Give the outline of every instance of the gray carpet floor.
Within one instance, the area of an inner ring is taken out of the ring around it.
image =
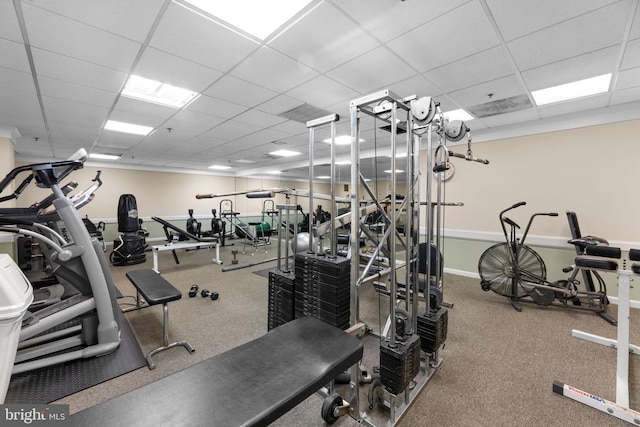
[[[522,425],[545,426],[618,426],[626,423],[552,392],[552,382],[557,379],[610,400],[615,400],[616,350],[571,337],[572,328],[612,338],[616,338],[616,329],[594,313],[525,304],[522,312],[516,312],[504,297],[481,291],[478,279],[445,274],[445,301],[450,303],[447,341],[441,353],[443,363],[400,421],[398,426],[507,426]],[[231,250],[237,247],[239,263],[254,263],[276,256],[276,247],[242,254],[242,243],[221,248],[222,266],[212,263],[214,250],[178,251],[180,265],[175,264],[170,252],[159,252],[159,269],[162,275],[183,292],[183,299],[169,304],[170,339],[188,340],[197,349],[192,355],[180,347],[160,353],[155,357],[157,368],[151,372],[145,367],[54,402],[68,404],[73,413],[139,387],[259,336],[267,332],[267,279],[252,272],[275,266],[275,262],[227,272],[221,270],[231,264]],[[125,314],[144,353],[156,348],[162,341],[162,313],[160,305]],[[378,332],[388,316],[388,300],[376,294],[369,285],[360,291],[360,318]],[[323,426],[320,414],[322,398],[315,394],[272,425],[281,426]],[[152,255],[148,254],[146,264],[126,267],[111,267],[115,282],[123,295],[136,295],[125,276],[126,271],[152,267]],[[631,355],[631,407],[638,409],[640,381],[637,356]],[[364,366],[370,370],[377,362],[377,338],[366,336]],[[192,284],[220,293],[218,300],[187,295]],[[632,310],[631,343],[640,344],[637,310]],[[344,416],[334,425],[343,426],[358,425],[353,419]],[[366,399],[360,403],[363,411],[367,409]],[[616,317],[616,306],[611,306],[612,315]],[[140,416],[144,417],[144,408],[140,408]]]

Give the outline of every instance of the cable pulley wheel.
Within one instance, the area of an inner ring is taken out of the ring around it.
[[[430,123],[433,119],[436,113],[436,104],[432,97],[424,97],[416,100],[411,101],[411,112],[414,118],[419,124],[424,125]]]
[[[444,124],[444,132],[446,137],[449,141],[454,142],[459,141],[464,138],[467,133],[469,129],[463,121],[459,120],[455,120]]]

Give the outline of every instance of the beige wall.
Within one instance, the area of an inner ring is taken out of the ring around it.
[[[630,121],[479,143],[472,146],[474,155],[491,160],[489,166],[453,158],[457,173],[446,185],[446,201],[465,203],[463,207],[453,207],[446,210],[446,227],[451,229],[496,232],[500,231],[498,212],[519,201],[526,201],[527,205],[512,212],[509,217],[524,227],[531,213],[555,211],[561,214],[558,218],[539,217],[533,224],[531,234],[546,236],[570,236],[565,211],[572,210],[577,213],[582,233],[597,235],[617,242],[640,242],[640,198],[636,197],[638,186],[638,167],[640,120]],[[464,153],[467,146],[458,146],[451,149]]]

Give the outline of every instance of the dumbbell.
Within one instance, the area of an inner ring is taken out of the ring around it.
[[[190,298],[191,296],[192,298],[196,296],[199,289],[199,287],[197,284],[193,284],[190,289],[189,293],[188,293]]]
[[[210,290],[204,289],[201,291],[201,295],[204,299],[205,298],[209,297],[211,300],[217,300],[219,296],[218,292],[213,291],[213,292],[208,291]]]
[[[236,256],[238,252],[238,250],[232,250],[231,252],[233,256],[232,264],[238,264],[239,260],[236,259]]]

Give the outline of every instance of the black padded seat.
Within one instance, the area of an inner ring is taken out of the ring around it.
[[[72,415],[69,419],[69,426],[109,427],[119,425],[132,427],[170,425],[183,426],[267,426],[361,360],[363,353],[363,346],[359,339],[316,318],[302,317],[272,329],[265,335],[137,389]]]
[[[175,301],[181,299],[182,293],[158,273],[151,269],[144,269],[140,270],[130,271],[125,274],[137,290],[135,310],[146,306],[141,304],[140,297],[141,295],[149,306],[163,304],[163,345],[150,352],[146,357],[147,362],[149,369],[155,369],[154,355],[160,352],[178,346],[182,346],[192,354],[195,350],[191,344],[185,341],[180,341],[169,343],[168,334],[168,302]]]
[[[617,271],[618,267],[618,263],[614,260],[591,256],[586,255],[584,256],[579,256],[575,258],[575,263],[576,267],[588,269],[593,269],[611,271]]]

